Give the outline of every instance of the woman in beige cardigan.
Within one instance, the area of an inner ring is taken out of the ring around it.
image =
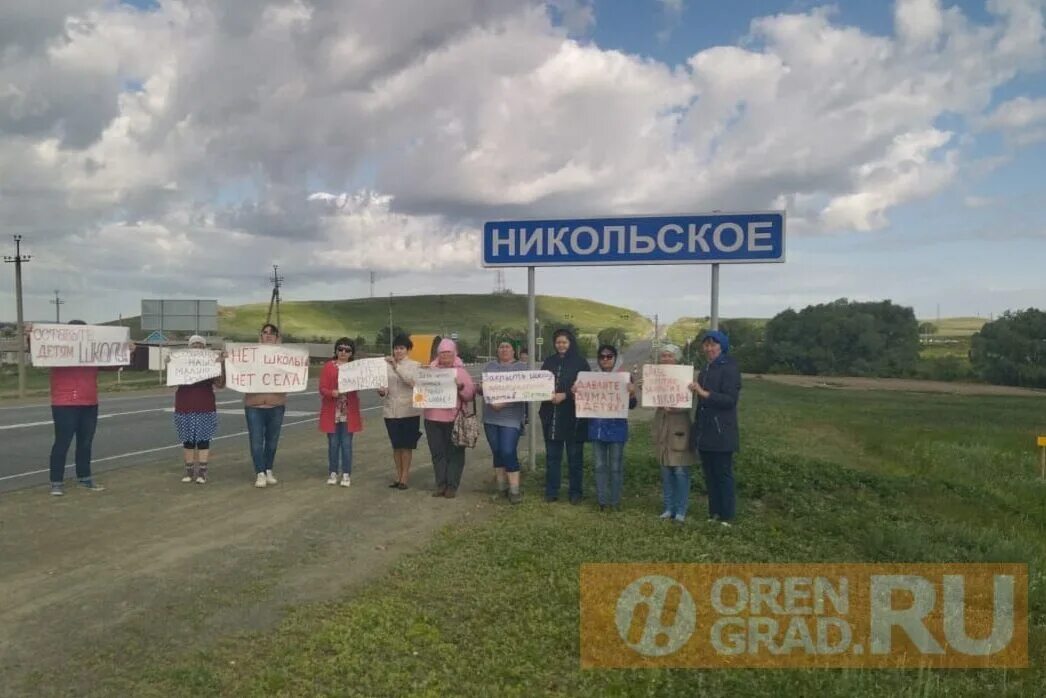
[[[413,345],[409,337],[401,334],[393,339],[393,357],[387,357],[388,388],[377,391],[384,399],[383,414],[392,448],[397,477],[388,487],[403,490],[407,489],[412,456],[421,435],[420,426],[420,410],[413,408],[413,388],[419,367],[419,363],[407,357]]]
[[[690,431],[691,427],[690,410],[683,408],[656,408],[652,427],[655,453],[660,466],[663,492],[663,511],[659,518],[681,524],[685,521],[688,506],[690,483],[690,467],[695,461],[695,456],[690,447]],[[677,345],[665,344],[660,351],[660,364],[677,364],[682,358],[682,351]]]

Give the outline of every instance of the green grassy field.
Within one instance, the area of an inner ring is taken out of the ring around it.
[[[157,372],[139,371],[125,371],[121,374],[105,371],[98,374],[98,389],[103,392],[111,392],[160,387],[160,383]],[[28,367],[26,375],[26,395],[31,396],[46,395],[49,391],[49,369]],[[18,381],[16,367],[11,365],[0,368],[0,399],[17,396]]]
[[[975,317],[950,317],[952,318],[930,319],[926,319],[920,320],[920,323],[925,322],[929,322],[933,324],[937,327],[937,335],[947,337],[968,337],[979,331],[987,321],[983,318]]]
[[[526,328],[527,299],[524,295],[458,294],[442,296],[394,296],[391,300],[393,323],[417,334],[437,334],[455,332],[468,341],[476,341],[484,324],[498,328]],[[286,301],[281,304],[281,330],[299,339],[322,337],[332,340],[340,336],[363,336],[372,342],[380,328],[388,327],[390,298],[367,298],[336,301]],[[635,311],[588,300],[551,296],[537,296],[536,309],[539,322],[567,321],[575,324],[583,334],[593,335],[608,327],[624,327],[631,337],[645,336],[652,328],[650,321]],[[219,309],[219,334],[232,339],[250,339],[255,337],[267,314],[268,304],[250,304],[241,306],[225,307]],[[142,337],[138,317],[123,320],[131,328],[133,337]]]
[[[659,522],[659,479],[645,424],[635,424],[626,454],[626,488],[623,512],[602,515],[589,504],[577,507],[540,502],[540,477],[528,477],[526,502],[520,507],[501,506],[491,519],[443,531],[433,546],[404,560],[360,595],[342,602],[296,608],[276,631],[227,639],[217,649],[157,658],[131,674],[95,689],[128,695],[231,695],[246,696],[361,695],[481,696],[822,695],[841,696],[1040,695],[1046,678],[1046,485],[1038,480],[1033,436],[1046,430],[1041,398],[1003,398],[802,389],[752,380],[742,392],[743,449],[737,460],[740,524],[729,530],[704,523],[703,485],[695,479],[690,522],[682,528]],[[987,670],[579,670],[579,564],[593,561],[756,562],[875,561],[886,562],[1028,562],[1031,669],[1015,671]]]

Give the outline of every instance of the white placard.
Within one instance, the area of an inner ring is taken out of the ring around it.
[[[418,370],[413,390],[413,407],[422,409],[437,408],[444,409],[457,407],[457,369],[431,368],[423,368]]]
[[[226,386],[241,393],[286,393],[305,391],[308,381],[309,354],[306,349],[275,344],[226,344]]]
[[[642,367],[642,406],[649,407],[691,408],[693,395],[687,386],[694,381],[693,367],[685,365],[661,364],[647,364]]]
[[[171,352],[166,368],[167,372],[167,386],[190,385],[205,380],[221,376],[221,363],[219,359],[219,352],[206,349],[184,349]]]
[[[575,385],[574,395],[576,414],[578,418],[628,418],[630,373],[621,372],[579,372]]]
[[[30,335],[30,352],[32,365],[37,367],[108,366],[124,366],[129,364],[134,345],[129,338],[129,328],[118,326],[70,325],[61,324],[34,323]]]
[[[338,364],[338,392],[347,392],[388,387],[387,362],[384,358],[367,358]]]
[[[500,404],[550,400],[554,392],[554,375],[548,370],[521,370],[520,371],[486,372],[482,374],[484,401],[488,404]]]

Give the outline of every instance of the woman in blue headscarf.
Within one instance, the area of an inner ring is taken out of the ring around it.
[[[713,330],[702,335],[701,350],[707,361],[706,367],[701,370],[695,383],[690,386],[698,399],[693,442],[694,449],[699,453],[709,500],[709,519],[728,527],[735,516],[735,487],[733,469],[733,456],[739,449],[739,432],[737,410],[741,381],[739,366],[729,354],[730,344],[726,334]]]

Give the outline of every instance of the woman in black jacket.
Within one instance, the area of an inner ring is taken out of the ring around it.
[[[569,497],[572,504],[580,503],[582,496],[583,458],[583,444],[587,435],[587,420],[576,418],[572,388],[579,372],[591,370],[588,362],[580,355],[574,335],[569,330],[559,329],[553,335],[554,353],[543,361],[541,369],[552,372],[555,379],[555,390],[552,400],[542,403],[539,413],[544,435],[546,451],[545,492],[545,501],[552,502],[558,499],[561,483],[561,468],[563,453],[565,449],[568,463]]]
[[[737,411],[741,381],[739,366],[729,355],[729,339],[724,333],[712,330],[703,335],[701,349],[708,361],[707,366],[700,371],[697,382],[690,386],[699,399],[693,432],[695,450],[699,453],[709,498],[709,517],[728,527],[735,516],[735,487],[733,469],[733,455],[739,448],[739,433]]]

